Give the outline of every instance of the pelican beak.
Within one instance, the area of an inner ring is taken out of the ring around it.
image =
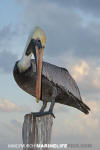
[[[32,37],[31,37],[33,45],[32,51],[34,55],[36,63],[36,71],[37,75],[36,82],[36,100],[38,103],[41,97],[41,85],[42,79],[41,81],[42,75],[42,67],[43,55],[44,49],[46,42],[46,36],[44,31],[39,27],[35,27],[33,34],[32,32]]]
[[[35,56],[36,62],[36,70],[37,74],[36,83],[36,101],[39,102],[41,95],[41,85],[42,71],[42,66],[43,56],[44,48],[40,47],[36,44],[35,48],[36,52],[36,58]]]

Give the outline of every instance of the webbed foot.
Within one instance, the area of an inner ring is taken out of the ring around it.
[[[50,114],[55,118],[55,117],[52,111],[47,111],[43,112],[32,112],[32,114],[33,114],[37,117],[38,117]]]

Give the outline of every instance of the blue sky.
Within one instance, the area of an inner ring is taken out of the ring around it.
[[[2,20],[1,27],[3,27],[5,25],[10,24],[14,24],[15,23],[16,25],[17,22],[16,17],[17,19],[20,11],[20,7],[16,7],[18,6],[16,2],[12,0],[8,1],[4,0],[1,0],[0,10],[1,14],[0,12],[0,17]]]
[[[93,149],[99,150],[100,144],[99,145],[100,134],[99,130],[100,124],[100,97],[100,58],[100,41],[99,43],[100,35],[100,0],[83,0],[64,0],[60,1],[52,0],[51,1],[47,0],[29,0],[31,1],[23,0],[0,0],[0,20],[1,18],[0,27],[0,84],[1,82],[0,91],[0,118],[1,116],[0,125],[0,144],[3,150],[7,150],[7,143],[21,143],[21,129],[23,121],[24,115],[33,111],[39,110],[41,103],[37,104],[36,103],[34,98],[26,93],[18,87],[13,78],[12,71],[13,73],[13,67],[17,59],[20,59],[23,53],[29,34],[33,28],[37,25],[44,29],[46,33],[47,37],[47,44],[45,49],[44,58],[45,61],[67,68],[76,81],[80,89],[83,100],[90,106],[91,110],[90,114],[86,116],[79,111],[73,108],[65,106],[59,105],[55,105],[55,112],[56,118],[54,121],[53,131],[52,142],[59,143],[87,143],[93,144]],[[14,134],[16,131],[16,135]]]

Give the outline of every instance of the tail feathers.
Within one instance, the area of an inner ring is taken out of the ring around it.
[[[77,107],[76,105],[77,109],[78,109],[86,114],[88,114],[90,110],[90,108],[85,104],[81,101],[78,101],[77,103]]]
[[[84,113],[87,114],[89,114],[90,108],[81,100],[80,100],[77,98],[71,93],[70,94],[71,99],[70,99],[72,103],[70,104],[69,105],[78,109]]]

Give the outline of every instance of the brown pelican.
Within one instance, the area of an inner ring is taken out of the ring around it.
[[[86,114],[88,114],[90,109],[87,105],[83,103],[80,93],[79,89],[76,83],[69,73],[67,69],[45,62],[41,61],[43,60],[43,52],[45,47],[46,41],[46,36],[44,32],[41,28],[37,27],[36,27],[30,36],[23,55],[21,59],[18,61],[16,63],[14,67],[13,73],[15,80],[20,87],[26,92],[35,97],[36,97],[37,103],[39,100],[43,101],[43,105],[41,109],[40,108],[40,112],[36,113],[37,117],[39,115],[44,115],[48,113],[53,114],[53,108],[55,103],[60,103],[66,105],[68,105],[74,107],[78,109]],[[48,102],[52,102],[51,103],[49,110],[44,112]],[[36,59],[31,59],[32,55],[33,53],[35,58]]]

